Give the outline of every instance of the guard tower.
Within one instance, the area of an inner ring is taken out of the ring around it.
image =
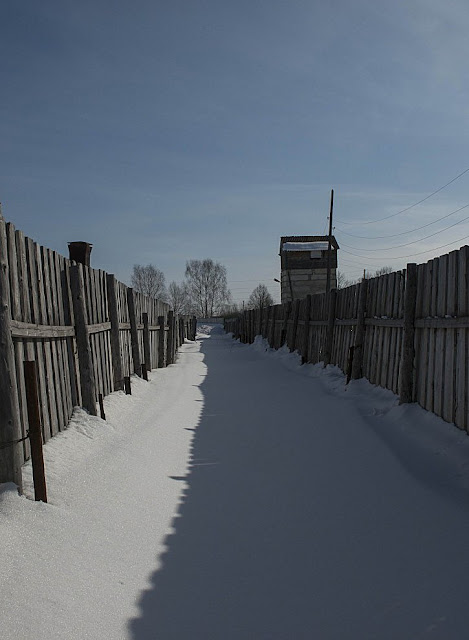
[[[281,303],[303,298],[310,294],[322,293],[326,291],[328,261],[328,248],[329,236],[289,236],[281,237],[280,247],[281,267]],[[331,244],[330,267],[330,289],[336,288],[337,284],[337,252],[339,246],[334,236],[330,236]]]

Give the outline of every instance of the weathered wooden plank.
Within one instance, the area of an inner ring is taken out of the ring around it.
[[[58,421],[58,431],[64,430],[68,423],[68,417],[65,397],[66,393],[63,366],[62,349],[62,344],[60,340],[53,340],[51,343],[55,352],[54,371],[55,387]],[[60,325],[59,308],[59,297],[57,278],[55,256],[55,252],[48,250],[48,254],[51,286],[51,294],[52,304],[50,316],[51,325]]]
[[[55,375],[57,370],[57,356],[55,343],[51,340],[44,340],[45,366],[46,375],[47,393],[49,403],[50,425],[50,433],[52,437],[59,432],[59,418]],[[44,284],[45,306],[42,308],[43,320],[47,325],[53,325],[53,305],[51,291],[51,277],[49,265],[49,250],[44,247],[40,247],[41,259],[42,263],[41,267]]]
[[[68,342],[66,337],[60,340],[62,360],[62,368],[64,379],[65,390],[64,401],[64,408],[68,425],[73,412],[74,405],[72,399],[72,394],[70,368],[68,353]],[[64,285],[66,284],[64,266],[65,258],[54,251],[54,256],[56,263],[56,270],[58,297],[58,302],[59,322],[61,326],[67,326],[65,304]]]
[[[174,313],[171,309],[168,313],[168,324],[167,347],[167,365],[173,364],[174,358],[173,347],[174,349],[174,329],[173,325],[174,319]],[[244,340],[247,341],[246,334],[244,334]]]
[[[158,317],[160,327],[158,335],[158,368],[163,368],[165,365],[165,319],[164,314]]]
[[[76,346],[76,336],[67,338],[67,349],[72,397],[72,406],[82,406],[80,378],[78,356],[78,352]],[[70,275],[71,261],[67,259],[63,259],[64,273],[64,278],[63,293],[65,316],[66,323],[75,326],[73,303],[71,290]]]
[[[123,376],[119,335],[119,326],[118,303],[116,287],[116,282],[114,274],[107,274],[108,307],[110,322],[110,331],[111,351],[113,374],[113,388],[115,391],[123,389]]]
[[[456,336],[457,345],[455,366],[456,374],[456,396],[457,400],[455,408],[455,424],[462,429],[469,429],[468,408],[469,410],[468,395],[468,382],[469,332],[465,329],[458,329]],[[458,273],[457,290],[457,298],[456,307],[458,316],[467,316],[469,312],[469,246],[463,246],[458,253],[458,262],[457,269]]]
[[[21,310],[17,260],[15,227],[10,223],[6,223],[6,229],[8,252],[9,281],[10,285],[11,309],[11,317],[10,328],[15,321],[14,318],[21,318]],[[22,436],[25,436],[28,428],[28,419],[26,397],[26,392],[23,371],[24,351],[23,342],[15,339],[14,343],[16,375],[18,391],[18,395],[20,422]],[[30,458],[30,450],[29,439],[23,441],[22,457],[21,463]]]
[[[304,314],[304,320],[303,339],[301,347],[302,362],[306,363],[310,361],[310,320],[312,299],[312,295],[307,295],[305,299],[303,312]],[[274,306],[274,311],[276,308]],[[275,320],[275,314],[274,317]]]
[[[95,324],[87,325],[88,331],[90,335],[94,334],[103,333],[111,330],[111,322],[103,322]]]
[[[378,385],[384,387],[385,385],[385,376],[386,364],[384,360],[385,350],[385,341],[387,330],[383,325],[380,325],[378,329],[378,336],[377,351],[376,355],[377,359],[377,373],[376,380]],[[387,291],[388,273],[378,277],[378,297],[377,316],[386,319],[386,295]]]
[[[353,380],[362,377],[363,358],[365,335],[365,319],[367,299],[368,282],[364,278],[360,284],[358,305],[357,314],[357,322],[354,340],[354,346],[352,367],[351,376]]]
[[[46,361],[46,348],[43,341],[34,342],[29,338],[27,344],[31,345],[31,349],[26,351],[27,359],[31,361],[35,359],[37,363],[37,368],[40,410],[41,423],[43,431],[43,436],[45,441],[51,437],[51,421],[50,402],[47,381],[47,365],[52,367],[50,359]],[[28,238],[27,260],[29,264],[29,274],[30,280],[27,286],[30,290],[30,302],[31,314],[28,314],[29,322],[40,323],[44,323],[40,297],[40,292],[44,290],[44,285],[42,271],[41,247]],[[50,344],[47,352],[50,358]],[[26,250],[26,239],[25,241],[25,252]]]
[[[141,373],[141,366],[139,348],[138,333],[134,297],[134,292],[132,288],[127,288],[127,298],[128,310],[130,321],[131,344],[132,348],[133,372],[139,376]]]
[[[87,328],[85,304],[85,295],[82,265],[73,265],[70,270],[72,297],[74,308],[74,312],[76,336],[77,348],[79,360],[81,392],[83,407],[92,415],[97,415],[96,400],[96,391],[90,341]]]
[[[0,445],[0,479],[0,483],[13,482],[22,490],[22,481],[21,466],[23,455],[23,449],[21,443],[13,444],[21,438],[21,421],[16,379],[15,355],[10,326],[11,316],[11,306],[8,255],[6,226],[3,219],[0,215],[0,378],[1,382],[0,387]],[[11,446],[6,445],[11,442]]]
[[[338,290],[334,289],[329,292],[328,301],[328,321],[326,339],[323,356],[324,366],[326,366],[331,363],[334,343],[334,332],[336,321],[337,292]]]
[[[143,334],[144,352],[144,356],[145,362],[147,369],[147,371],[151,371],[152,367],[151,347],[150,342],[150,334],[148,320],[148,313],[144,312],[143,314]]]
[[[404,302],[404,324],[401,362],[399,378],[399,388],[400,404],[413,402],[414,391],[413,386],[414,346],[414,330],[417,283],[417,265],[414,263],[408,263],[406,270],[405,301]]]

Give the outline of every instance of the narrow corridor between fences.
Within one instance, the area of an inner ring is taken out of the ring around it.
[[[469,441],[463,433],[413,404],[399,406],[392,393],[355,380],[347,388],[340,370],[301,364],[301,358],[285,349],[273,352],[259,338],[254,345],[241,344],[217,327],[200,327],[197,340],[181,345],[176,364],[150,372],[149,383],[134,377],[132,397],[119,392],[105,398],[107,421],[76,411],[68,429],[45,444],[49,504],[37,503],[17,495],[14,485],[0,485],[0,624],[3,640],[22,638],[83,640],[195,640],[308,640],[465,638],[468,626],[469,555],[466,542],[469,525]],[[28,463],[24,471],[25,493],[31,495],[31,471]]]
[[[271,639],[333,639],[460,638],[466,636],[469,620],[465,594],[469,585],[469,557],[465,541],[469,517],[469,493],[444,476],[452,469],[436,465],[424,447],[402,453],[405,442],[383,433],[395,426],[363,399],[361,407],[344,393],[338,395],[319,378],[304,376],[291,357],[275,358],[225,336],[219,329],[199,340],[207,375],[202,381],[203,411],[194,435],[190,472],[179,479],[187,488],[160,568],[152,577],[152,587],[142,596],[140,616],[130,624],[134,640],[156,638]],[[394,409],[405,417],[407,411],[424,421],[427,413],[415,407]],[[439,447],[437,427],[450,428],[432,415],[437,428],[435,447]],[[394,405],[391,393],[385,402]]]

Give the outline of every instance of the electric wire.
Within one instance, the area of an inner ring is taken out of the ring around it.
[[[370,249],[355,247],[343,243],[341,245],[354,250],[363,251],[368,251],[372,252],[393,250],[394,249],[412,245],[412,244],[416,244],[422,241],[440,234],[447,230],[452,228],[468,220],[469,220],[469,215],[467,217],[455,223],[417,240],[402,244],[389,247],[378,248]],[[469,206],[469,204],[465,206]]]
[[[378,239],[384,239],[396,237],[409,234],[427,227],[437,223],[455,214],[468,207],[469,207],[469,203],[451,212],[450,213],[422,226],[406,231],[401,232],[396,234],[390,234],[383,236],[362,236],[350,233],[341,229],[340,227],[337,228],[339,232],[355,238],[371,240]]]
[[[465,237],[454,240],[448,243],[438,246],[439,247],[430,248],[424,251],[416,253],[400,256],[391,256],[390,259],[393,260],[405,258],[413,257],[436,251],[449,246],[469,239],[469,236],[465,236]],[[357,254],[352,253],[345,250],[341,250],[345,253],[365,260],[382,260],[382,258],[374,258],[370,256],[364,256]]]
[[[406,212],[429,199],[453,183],[464,175],[469,172],[469,168],[467,168],[448,182],[431,193],[424,198],[405,208],[397,212],[376,220],[361,222],[347,222],[343,220],[338,219],[342,224],[351,225],[357,225],[362,226],[366,225],[373,224],[384,221]]]

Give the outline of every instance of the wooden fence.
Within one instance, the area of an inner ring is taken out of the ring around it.
[[[76,405],[96,416],[98,397],[123,388],[123,379],[133,373],[142,374],[142,367],[148,370],[173,363],[178,346],[187,338],[195,339],[195,317],[176,317],[167,304],[140,294],[115,279],[114,275],[73,262],[51,250],[39,245],[4,221],[0,213],[0,482],[12,481],[21,484],[21,466],[30,456],[27,409],[23,362],[32,360],[36,362],[39,401],[43,440],[47,440],[66,427]]]
[[[410,263],[405,270],[383,275],[331,293],[328,299],[325,293],[260,310],[246,311],[238,317],[225,320],[225,329],[244,342],[252,342],[259,333],[275,348],[285,345],[299,352],[304,362],[336,364],[351,378],[365,377],[371,382],[399,394],[401,402],[417,402],[424,408],[463,429],[469,430],[469,379],[468,360],[469,338],[469,246],[418,265]]]

